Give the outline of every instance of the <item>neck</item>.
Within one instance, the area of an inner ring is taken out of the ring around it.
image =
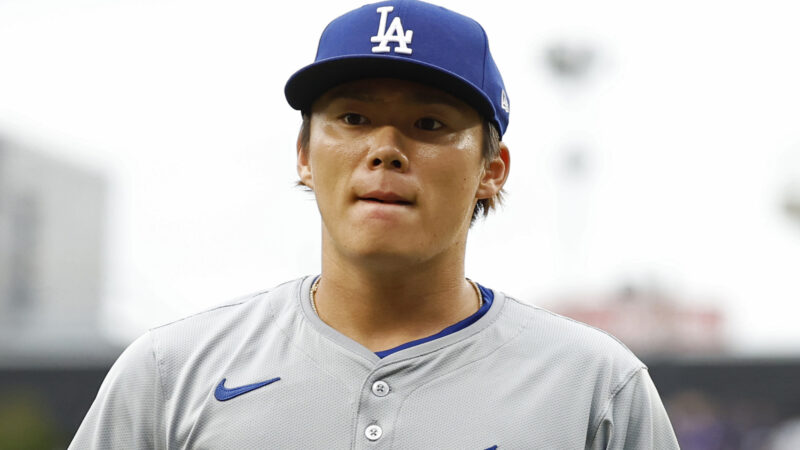
[[[378,261],[344,257],[328,248],[323,241],[322,275],[314,298],[319,317],[329,325],[373,351],[385,350],[413,340],[429,336],[475,313],[480,306],[480,297],[464,275],[464,244],[424,262],[383,264]]]

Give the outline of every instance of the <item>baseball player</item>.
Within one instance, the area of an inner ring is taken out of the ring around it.
[[[76,449],[169,448],[247,449],[678,449],[673,430],[645,366],[616,339],[598,330],[532,306],[465,278],[464,262],[467,234],[473,219],[493,208],[509,173],[509,150],[501,139],[509,123],[510,102],[484,32],[476,21],[446,9],[414,0],[398,0],[367,5],[333,20],[322,33],[315,62],[295,72],[284,88],[289,105],[303,113],[296,158],[300,182],[314,192],[322,220],[322,274],[304,277],[151,330],[134,342],[113,365],[71,446]]]

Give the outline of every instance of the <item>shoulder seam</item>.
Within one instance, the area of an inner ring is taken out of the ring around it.
[[[566,320],[580,326],[594,330],[603,334],[612,339],[620,345],[638,361],[647,370],[647,366],[643,364],[631,349],[615,336],[604,330],[588,324],[563,315],[554,312],[544,308],[522,302],[512,297],[507,297],[507,299],[513,301],[520,306],[530,308],[544,313],[554,317]]]
[[[165,384],[164,352],[161,351],[160,341],[156,335],[156,332],[161,329],[188,319],[218,310],[242,304],[266,293],[270,292],[271,288],[238,298],[227,304],[218,306],[186,316],[181,318],[149,329],[146,333],[150,340],[152,353],[155,360],[158,382],[161,392],[162,400],[166,404],[170,396]]]
[[[166,390],[164,384],[164,380],[162,363],[162,359],[158,357],[157,343],[152,332],[148,331],[147,333],[151,344],[151,350],[155,363],[156,375],[158,382],[158,387],[160,391],[162,403],[162,407],[166,407],[167,398],[166,395]],[[160,420],[166,420],[166,414],[160,414]],[[154,440],[157,440],[159,437],[156,432],[158,430],[154,430]],[[164,425],[166,429],[166,424],[164,424]]]
[[[189,319],[219,310],[240,305],[249,301],[259,296],[269,293],[272,289],[268,289],[266,290],[260,291],[237,298],[226,304],[216,306],[199,312],[194,313],[184,317],[150,328],[149,331],[157,330],[180,322]]]
[[[620,392],[627,386],[634,377],[643,370],[647,371],[647,367],[642,365],[634,369],[616,388],[612,390],[611,394],[608,399],[602,413],[598,418],[596,425],[593,426],[594,430],[592,434],[592,443],[596,440],[599,429],[609,412],[613,401],[618,394]]]

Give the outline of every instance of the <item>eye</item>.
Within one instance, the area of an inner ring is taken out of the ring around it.
[[[344,123],[348,125],[362,125],[368,123],[367,118],[359,114],[355,113],[346,113],[340,118]]]
[[[433,131],[438,129],[444,126],[441,122],[432,118],[426,117],[420,119],[415,122],[416,127],[424,130]]]

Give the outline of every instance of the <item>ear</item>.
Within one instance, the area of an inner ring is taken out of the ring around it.
[[[500,192],[506,181],[509,173],[510,165],[510,153],[508,147],[502,142],[500,142],[500,152],[493,160],[485,162],[484,171],[476,195],[476,199],[487,199],[492,198]]]
[[[303,148],[301,144],[301,137],[298,135],[297,144],[297,172],[301,183],[313,191],[313,181],[310,160],[310,150],[307,148]]]

